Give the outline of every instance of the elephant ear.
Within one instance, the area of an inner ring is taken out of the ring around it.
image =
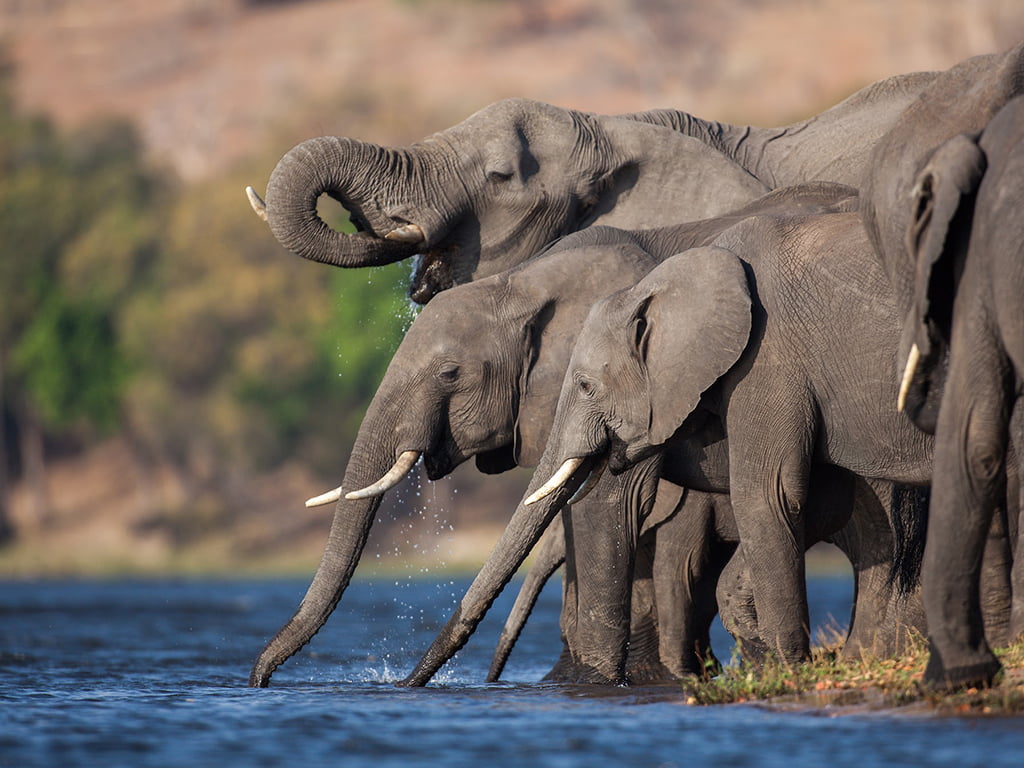
[[[637,299],[633,320],[635,352],[645,373],[648,396],[648,439],[650,445],[662,445],[677,431],[699,404],[702,394],[710,388],[739,360],[748,344],[752,325],[752,305],[745,265],[729,250],[710,246],[690,250],[668,259],[633,289]]]
[[[939,147],[917,177],[913,193],[914,214],[906,234],[906,248],[915,265],[913,301],[904,329],[901,359],[909,360],[900,393],[900,404],[923,429],[932,432],[944,376],[943,363],[951,332],[953,306],[958,282],[965,261],[973,217],[976,192],[987,167],[986,157],[974,137],[962,134],[954,137]]]

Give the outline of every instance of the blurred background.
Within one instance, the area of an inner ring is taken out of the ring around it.
[[[252,213],[241,191],[247,183],[262,191],[278,157],[303,139],[322,134],[348,135],[384,144],[406,144],[449,126],[497,99],[518,95],[603,114],[673,106],[713,120],[780,125],[821,111],[868,83],[896,73],[948,67],[965,57],[1006,49],[1024,37],[1024,5],[1017,0],[473,0],[0,0],[0,575],[310,571],[323,551],[331,509],[305,510],[302,500],[338,484],[358,421],[414,311],[403,294],[409,266],[343,271],[308,263],[284,251]],[[410,481],[383,507],[366,555],[372,569],[421,562],[423,568],[468,566],[482,561],[526,483],[524,471],[484,478],[469,464],[439,483]]]

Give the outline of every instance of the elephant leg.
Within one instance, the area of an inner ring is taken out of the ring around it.
[[[746,663],[760,665],[767,659],[769,652],[767,645],[761,639],[750,574],[741,549],[737,547],[719,577],[716,592],[717,603],[721,620],[724,627],[734,639],[739,657]]]
[[[980,595],[982,562],[994,512],[1004,492],[1010,396],[1006,361],[991,342],[991,333],[980,322],[971,327],[955,326],[950,356],[950,367],[937,422],[931,506],[922,573],[923,593],[929,633],[930,655],[923,684],[940,691],[992,683],[1001,666],[986,642]]]
[[[633,574],[631,597],[631,621],[626,676],[631,684],[650,684],[670,681],[677,678],[662,664],[659,653],[659,642],[662,616],[657,603],[655,573],[656,557],[660,555],[656,550],[656,530],[648,530],[641,533],[637,548]]]
[[[1024,483],[1019,482],[1024,474],[1021,463],[1024,458],[1024,409],[1016,406],[1010,424],[1010,436],[1011,442],[1007,467],[1007,519],[1008,537],[1012,553],[1011,586],[1011,616],[1008,642],[1012,644],[1024,640],[1024,538],[1021,534],[1022,515],[1024,515],[1024,500],[1021,495],[1024,490]]]
[[[1011,589],[1012,552],[1010,545],[1005,504],[1001,504],[994,510],[984,548],[980,585],[980,600],[985,636],[990,647],[999,648],[1009,643],[1012,602]],[[1006,497],[1004,492],[1002,498]]]
[[[654,578],[659,624],[659,654],[663,664],[677,677],[714,675],[722,667],[711,649],[710,628],[718,609],[716,590],[721,574],[736,548],[735,542],[721,541],[716,532],[716,517],[732,514],[727,495],[687,491],[681,510],[657,529],[656,555],[654,562]]]
[[[563,516],[566,540],[566,563],[562,623],[565,651],[556,668],[558,676],[544,679],[561,682],[602,683],[621,684],[627,682],[626,665],[630,634],[632,581],[641,513],[653,507],[660,467],[660,457],[641,462],[620,475],[604,474],[590,493]]]
[[[903,653],[914,636],[925,634],[926,628],[919,579],[908,579],[901,585],[894,568],[895,534],[893,520],[896,514],[895,505],[904,501],[896,498],[896,491],[891,483],[857,479],[852,493],[853,507],[850,522],[830,538],[849,558],[854,570],[855,596],[849,632],[841,653],[848,658],[894,656]],[[927,511],[922,499],[919,508],[911,513],[924,517]]]
[[[739,548],[749,568],[761,638],[773,654],[788,663],[810,659],[809,622],[805,575],[805,509],[808,492],[810,460],[807,452],[813,443],[813,431],[805,429],[813,421],[797,406],[791,410],[773,405],[772,422],[782,427],[792,425],[791,433],[780,432],[768,438],[757,431],[758,421],[748,414],[737,420],[731,412],[728,427],[730,437],[731,497],[740,543]]]

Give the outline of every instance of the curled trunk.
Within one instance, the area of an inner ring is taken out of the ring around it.
[[[302,142],[283,156],[273,171],[267,187],[266,216],[274,236],[285,248],[306,259],[341,267],[359,267],[384,265],[413,256],[422,248],[419,238],[408,235],[418,230],[422,223],[388,219],[387,205],[380,202],[385,180],[399,189],[404,184],[415,186],[416,162],[408,151],[387,149],[347,138],[324,136]],[[334,231],[317,213],[317,202],[323,193],[335,199],[349,212],[357,226],[364,230],[354,235]]]

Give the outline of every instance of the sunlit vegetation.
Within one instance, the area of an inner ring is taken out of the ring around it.
[[[1024,677],[1019,673],[1024,664],[1024,642],[996,651],[1007,669],[997,685],[989,689],[971,689],[941,696],[922,690],[920,683],[928,657],[927,646],[923,639],[919,639],[900,657],[847,659],[841,657],[837,645],[822,646],[814,649],[812,663],[794,665],[772,662],[759,667],[741,664],[730,666],[714,679],[686,684],[687,703],[694,705],[754,703],[784,708],[825,708],[838,711],[890,710],[914,706],[941,713],[1010,714],[1024,713]]]
[[[48,119],[18,111],[9,93],[7,76],[0,75],[0,354],[0,532],[9,533],[4,501],[11,481],[22,477],[36,486],[41,517],[45,517],[44,461],[56,449],[74,452],[112,434],[127,438],[142,459],[174,467],[194,499],[217,493],[230,477],[263,471],[291,457],[313,469],[338,470],[359,419],[413,313],[404,294],[409,266],[344,271],[304,262],[282,250],[248,207],[241,189],[254,178],[264,177],[276,158],[253,161],[260,173],[234,173],[188,187],[149,162],[130,123],[106,119],[71,132],[59,131]],[[215,526],[227,504],[191,504],[188,498],[172,516],[201,515]]]

